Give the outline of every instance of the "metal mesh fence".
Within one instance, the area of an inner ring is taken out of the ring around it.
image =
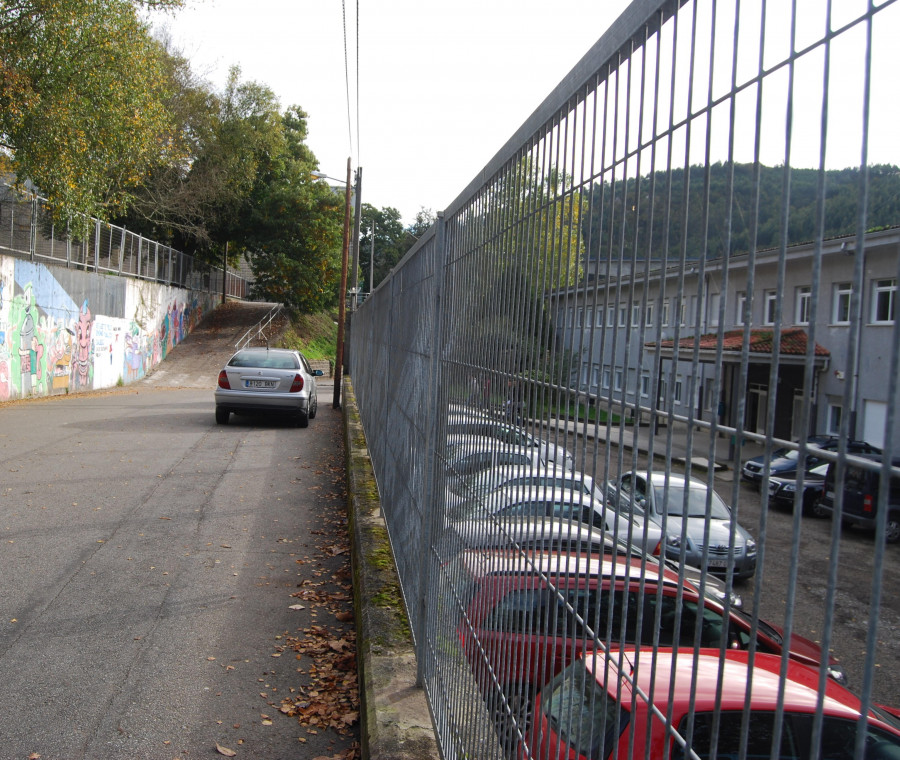
[[[893,37],[900,20],[896,2],[635,1],[351,319],[351,371],[438,735],[446,757],[899,757],[900,723],[880,705],[900,705],[897,574],[900,533],[897,289],[900,249],[895,105],[885,102],[900,56]]]
[[[190,289],[220,293],[223,289],[223,270],[195,261],[193,257],[124,229],[95,219],[89,221],[87,233],[82,240],[55,224],[46,201],[32,194],[24,196],[0,182],[0,253],[37,260],[52,261],[83,270],[126,275]],[[229,270],[225,275],[225,291],[228,296],[246,298],[249,290],[247,280]]]

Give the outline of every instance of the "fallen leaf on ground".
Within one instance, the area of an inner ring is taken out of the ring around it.
[[[216,748],[217,752],[222,755],[228,757],[236,757],[237,753],[233,750],[222,746],[217,743]]]

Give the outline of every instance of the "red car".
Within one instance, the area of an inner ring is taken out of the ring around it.
[[[526,560],[519,552],[506,552],[469,552],[466,560],[474,583],[467,610],[458,632],[472,669],[491,700],[498,701],[494,683],[501,687],[508,706],[496,706],[501,734],[513,740],[527,717],[534,693],[580,653],[595,646],[595,637],[601,641],[652,646],[719,648],[724,640],[729,649],[746,650],[751,640],[752,618],[733,608],[728,611],[715,599],[701,596],[698,587],[664,567],[660,590],[660,568],[636,555],[607,554],[583,555],[536,552]],[[818,667],[824,658],[820,646],[797,635],[791,637],[789,657]],[[759,620],[756,639],[758,652],[781,654],[785,645],[778,628]],[[834,658],[828,658],[829,675],[842,682],[844,675]],[[508,716],[517,719],[513,727]]]
[[[723,661],[718,650],[681,651],[669,649],[636,651],[629,649],[619,652],[589,654],[566,667],[537,697],[532,725],[520,750],[521,756],[538,760],[599,760],[609,758],[664,758],[676,760],[692,757],[683,742],[700,758],[756,758],[852,760],[859,723],[861,701],[844,687],[827,679],[822,699],[823,718],[820,751],[813,751],[813,721],[819,702],[817,670],[790,660],[783,685],[780,678],[781,657],[757,653],[752,670],[748,665],[748,652],[728,650]],[[869,710],[865,739],[865,760],[894,760],[900,756],[900,721],[882,708]],[[775,718],[783,686],[781,748],[772,753]],[[745,705],[749,705],[749,722],[745,730],[742,724]],[[746,755],[741,755],[743,739],[747,738]],[[666,716],[672,717],[667,731]]]

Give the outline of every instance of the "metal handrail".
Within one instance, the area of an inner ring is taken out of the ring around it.
[[[256,324],[248,329],[235,345],[235,349],[239,350],[248,345],[252,339],[261,337],[264,328],[268,327],[275,318],[283,309],[283,304],[275,304],[265,317]],[[256,330],[256,336],[250,335]]]

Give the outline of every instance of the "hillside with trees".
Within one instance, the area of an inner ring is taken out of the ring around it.
[[[786,174],[784,167],[756,167],[752,164],[735,164],[732,173],[728,164],[716,163],[707,168],[702,166],[672,170],[622,182],[594,184],[591,202],[592,211],[582,232],[587,243],[589,260],[665,259],[678,260],[684,251],[688,259],[715,258],[725,255],[730,231],[732,254],[777,247],[785,236],[785,213],[787,217],[786,240],[791,245],[815,240],[821,181],[824,188],[824,239],[856,233],[862,180],[859,168],[820,172],[812,169],[792,169]],[[893,166],[874,166],[868,168],[868,199],[865,222],[867,230],[900,224],[900,168]],[[785,187],[789,188],[785,204]]]

